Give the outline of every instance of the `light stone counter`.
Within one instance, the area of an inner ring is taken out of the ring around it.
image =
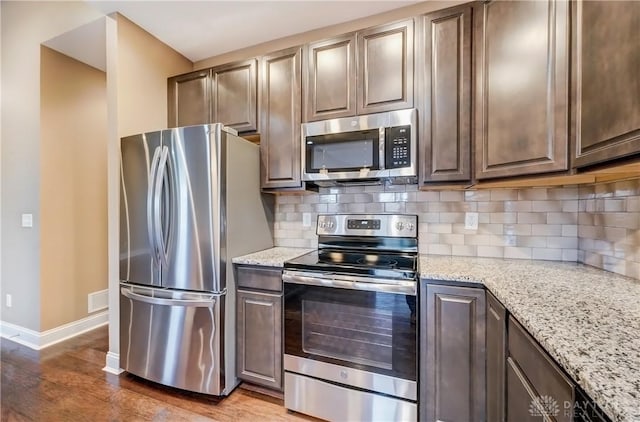
[[[508,310],[607,414],[614,421],[640,421],[640,281],[632,279],[580,264],[559,262],[432,256],[420,256],[420,278],[448,281],[461,281],[484,284]]]
[[[274,247],[272,248],[242,256],[233,258],[232,263],[237,264],[254,265],[274,267],[283,267],[285,261],[292,259],[312,251],[313,249],[282,247]]]

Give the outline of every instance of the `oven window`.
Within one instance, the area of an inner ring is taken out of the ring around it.
[[[285,353],[291,355],[335,364],[410,380],[416,380],[417,366],[417,329],[415,321],[416,310],[416,297],[396,294],[284,283],[285,293],[284,301],[285,315]]]
[[[392,362],[393,336],[393,314],[389,310],[333,303],[326,303],[304,300],[302,304],[302,326],[303,332],[302,347],[304,352],[316,355],[372,366],[389,370],[393,368]]]
[[[307,137],[305,145],[306,149],[306,173],[317,173],[324,169],[331,171],[357,171],[363,168],[374,170],[379,170],[379,130],[371,130],[359,132],[353,132]]]

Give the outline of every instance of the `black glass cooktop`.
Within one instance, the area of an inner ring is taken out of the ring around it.
[[[306,254],[284,263],[284,268],[312,271],[321,271],[355,275],[405,279],[416,279],[417,259],[416,254],[380,252],[350,251],[331,249],[320,249]]]

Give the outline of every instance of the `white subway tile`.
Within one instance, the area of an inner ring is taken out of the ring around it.
[[[558,261],[562,261],[562,249],[534,248],[532,250],[532,255],[533,259],[546,260]]]
[[[479,257],[483,257],[504,258],[504,247],[498,246],[486,246],[483,245],[479,246],[478,245],[477,254]]]
[[[504,258],[521,259],[532,259],[532,249],[524,247],[509,247],[504,247]]]
[[[477,246],[471,245],[452,245],[452,255],[459,256],[477,256]]]
[[[578,233],[578,226],[576,225],[562,225],[562,236],[569,237],[577,237]]]

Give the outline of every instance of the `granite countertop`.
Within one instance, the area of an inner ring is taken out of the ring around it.
[[[292,259],[312,251],[313,249],[282,247],[274,247],[272,248],[242,256],[233,258],[232,263],[237,264],[256,265],[274,267],[283,267],[285,261]]]
[[[483,284],[504,304],[509,311],[607,414],[614,421],[640,421],[640,281],[632,279],[580,264],[559,262],[435,256],[420,256],[420,278]]]

